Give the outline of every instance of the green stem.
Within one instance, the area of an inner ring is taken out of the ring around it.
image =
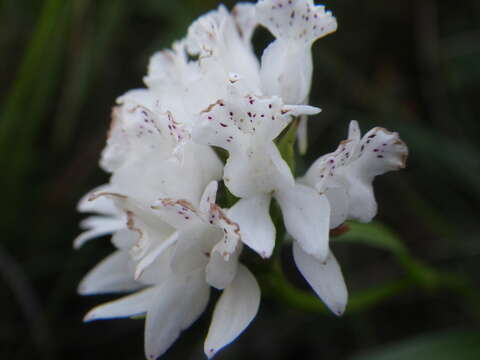
[[[347,311],[351,314],[360,313],[373,307],[404,292],[419,289],[430,295],[440,291],[449,291],[461,297],[467,305],[480,320],[480,293],[475,289],[467,278],[457,274],[439,272],[410,258],[406,257],[401,260],[407,270],[406,277],[369,289],[356,292],[350,295]],[[285,276],[281,268],[280,251],[272,261],[272,266],[264,284],[268,293],[285,304],[292,307],[303,311],[329,314],[328,309],[312,291],[304,291],[293,286]]]

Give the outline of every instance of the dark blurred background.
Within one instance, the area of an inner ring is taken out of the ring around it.
[[[310,121],[310,148],[306,157],[297,161],[299,174],[319,155],[334,149],[339,140],[344,139],[349,120],[358,119],[364,131],[376,125],[399,131],[411,150],[407,169],[378,178],[375,187],[379,204],[378,222],[333,243],[352,295],[352,306],[341,319],[314,309],[295,308],[266,290],[257,319],[235,343],[218,354],[217,359],[342,359],[353,360],[480,359],[479,241],[480,167],[479,116],[480,52],[480,2],[476,0],[449,1],[431,0],[382,1],[324,0],[338,19],[339,31],[316,43],[313,51],[315,66],[311,103],[325,110]],[[0,359],[143,359],[143,321],[123,320],[82,324],[82,316],[92,307],[113,297],[79,297],[75,289],[82,276],[112,249],[107,239],[93,242],[74,252],[71,241],[79,232],[75,205],[82,194],[108,179],[97,166],[115,98],[130,88],[141,87],[150,54],[185,34],[189,23],[202,13],[218,5],[218,0],[94,0],[1,0],[0,5],[1,96],[0,103],[0,188],[2,192],[0,212]],[[165,354],[164,359],[203,359],[203,344],[212,308]],[[298,287],[307,289],[285,253],[286,276]],[[268,38],[267,31],[258,30],[254,38],[259,48]],[[234,1],[224,2],[230,9]]]

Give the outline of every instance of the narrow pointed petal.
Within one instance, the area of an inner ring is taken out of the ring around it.
[[[348,140],[356,141],[356,142],[360,141],[361,135],[361,134],[358,122],[356,120],[352,120],[349,125],[348,138]]]
[[[154,286],[149,288],[113,301],[100,305],[94,308],[85,316],[84,321],[104,320],[107,319],[132,317],[146,313],[150,305],[158,295],[158,290]]]
[[[114,216],[116,217],[109,216],[105,216],[93,215],[95,216],[90,216],[82,220],[79,224],[80,228],[87,230],[87,229],[106,228],[113,228],[119,226],[125,226],[125,220],[124,216]]]
[[[140,283],[133,280],[133,274],[128,253],[124,251],[117,251],[107,257],[94,267],[81,281],[78,288],[78,293],[82,295],[88,295],[124,292],[136,290],[144,286]]]
[[[86,242],[111,233],[111,231],[97,230],[89,230],[79,234],[74,240],[73,243],[73,247],[74,249],[78,249],[83,246]]]
[[[295,186],[282,189],[274,194],[280,205],[287,230],[300,245],[306,253],[312,255],[321,261],[327,258],[329,251],[329,242],[330,207],[327,198],[310,187],[299,184],[295,184]]]
[[[75,249],[79,248],[89,241],[102,236],[111,234],[125,227],[125,220],[121,218],[95,217],[90,217],[82,222],[83,228],[88,226],[88,230],[78,235],[74,240],[73,245]]]
[[[198,272],[187,276],[181,276],[173,277],[161,285],[158,290],[158,295],[154,302],[148,310],[145,327],[145,354],[148,359],[156,359],[164,353],[173,343],[179,336],[182,331],[190,326],[201,314],[204,310],[208,302],[209,296],[209,287],[204,281],[202,272]]]
[[[256,11],[255,5],[251,3],[242,3],[237,4],[232,11],[232,15],[237,26],[238,31],[241,38],[246,45],[250,48],[251,46],[250,42],[254,31],[257,25],[257,20],[255,15]]]
[[[89,212],[101,214],[106,215],[112,215],[120,213],[112,200],[105,197],[94,197],[94,194],[99,193],[106,192],[110,191],[111,185],[109,184],[104,184],[90,191],[81,198],[77,206],[77,210],[80,212]]]
[[[284,111],[288,112],[290,115],[295,116],[305,115],[307,116],[319,114],[322,110],[320,108],[308,105],[285,105],[284,107]]]
[[[276,229],[270,217],[269,212],[270,202],[271,196],[266,194],[262,194],[254,197],[241,199],[228,211],[228,216],[240,226],[241,241],[248,246],[264,258],[269,258],[273,251],[275,244]]]
[[[307,151],[308,147],[308,120],[307,116],[302,116],[300,120],[299,126],[297,132],[298,149],[301,155],[305,155]]]
[[[218,351],[231,342],[241,334],[250,323],[256,315],[259,307],[260,299],[260,289],[254,277],[246,267],[240,264],[236,277],[228,288],[226,288],[217,303],[214,311],[212,320],[204,346],[205,354],[210,358],[214,356]]]
[[[314,257],[306,253],[296,241],[293,245],[293,253],[295,262],[299,270],[305,279],[316,293],[333,313],[340,316],[344,313],[348,298],[348,294],[346,286],[339,264],[331,252],[329,254],[325,262],[321,262]]]

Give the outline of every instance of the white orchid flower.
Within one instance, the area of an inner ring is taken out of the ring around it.
[[[262,55],[261,76],[264,93],[270,95],[277,95],[283,98],[285,102],[293,104],[302,104],[306,102],[310,91],[313,68],[311,53],[311,46],[318,39],[337,30],[337,22],[330,12],[325,10],[325,6],[315,6],[312,0],[260,0],[256,6],[256,11],[258,22],[265,27],[275,36],[276,40],[269,45]]]
[[[145,89],[130,92],[120,98],[112,120],[112,130],[102,157],[102,167],[114,172],[109,185],[96,189],[80,202],[80,208],[84,211],[106,212],[107,216],[86,218],[86,225],[94,228],[80,235],[75,242],[76,247],[91,238],[112,233],[124,227],[128,220],[129,227],[134,228],[133,220],[144,228],[144,236],[130,249],[130,253],[136,263],[143,264],[154,258],[154,254],[165,241],[173,241],[175,229],[151,212],[150,207],[155,199],[161,197],[180,198],[193,203],[198,203],[205,187],[211,181],[221,177],[221,162],[210,147],[186,141],[188,136],[179,124],[174,121],[171,113],[160,112],[153,94]],[[181,157],[177,152],[181,143]]]
[[[221,291],[203,349],[209,358],[241,334],[257,314],[261,292],[254,276],[239,260],[244,243],[265,259],[272,256],[277,232],[270,216],[270,204],[273,197],[280,206],[286,230],[293,238],[293,256],[298,269],[316,293],[333,313],[340,315],[345,311],[348,293],[340,267],[329,247],[329,232],[347,219],[369,221],[377,211],[371,183],[375,176],[404,166],[407,150],[397,134],[376,127],[361,138],[357,123],[351,122],[348,139],[333,153],[319,158],[302,178],[296,180],[275,142],[296,116],[302,119],[297,134],[302,151],[306,145],[306,117],[320,112],[319,108],[307,105],[312,77],[311,45],[318,39],[336,30],[336,19],[322,6],[315,6],[312,0],[261,0],[256,3],[239,3],[230,14],[223,5],[199,18],[190,26],[186,37],[174,43],[172,49],[158,52],[152,56],[144,81],[146,88],[129,91],[118,99],[112,114],[112,123],[99,165],[112,176],[107,184],[93,190],[79,202],[79,211],[95,213],[81,224],[86,230],[75,239],[75,248],[94,238],[113,233],[111,240],[116,250],[88,273],[80,283],[78,290],[82,295],[128,292],[132,294],[95,308],[87,314],[85,321],[122,317],[145,316],[145,352],[148,359],[155,359],[164,353],[184,330],[200,316],[208,303],[211,287]],[[250,40],[257,25],[265,26],[275,37],[258,62]],[[227,210],[216,204],[219,179],[238,200]],[[226,163],[221,162],[214,148],[222,148],[228,152]]]
[[[234,10],[234,17],[223,6],[200,17],[189,28],[187,38],[175,43],[172,50],[165,50],[157,53],[151,58],[147,75],[144,81],[151,93],[155,95],[161,108],[175,114],[175,119],[185,127],[190,128],[197,115],[209,104],[226,95],[227,91],[227,81],[230,73],[240,73],[248,84],[258,92],[260,88],[260,82],[259,63],[255,56],[250,43],[250,38],[255,24],[252,16],[253,4],[240,4]],[[196,62],[189,60],[188,55],[199,58]]]
[[[408,150],[405,144],[399,137],[398,133],[393,133],[385,129],[377,127],[372,129],[361,138],[357,121],[352,121],[350,125],[348,139],[341,142],[337,150],[333,153],[322,156],[311,166],[304,177],[300,181],[315,188],[326,195],[330,203],[332,211],[330,228],[334,228],[340,225],[347,219],[357,220],[363,222],[369,222],[376,214],[377,208],[372,185],[374,178],[389,171],[394,171],[405,167],[408,154]]]
[[[225,166],[223,177],[225,184],[233,194],[241,199],[231,211],[232,218],[239,223],[241,228],[246,229],[243,242],[264,257],[270,257],[274,247],[275,233],[269,214],[269,204],[272,193],[276,196],[284,212],[287,227],[291,234],[301,242],[307,252],[324,259],[328,253],[325,245],[317,241],[319,229],[318,212],[325,213],[328,217],[328,204],[312,190],[302,185],[295,185],[294,179],[288,166],[281,156],[273,141],[291,121],[293,116],[318,113],[320,109],[303,105],[285,105],[279,97],[265,97],[253,95],[245,91],[240,80],[232,82],[229,97],[225,99],[220,99],[202,112],[192,135],[193,139],[199,143],[221,147],[229,152],[229,157]],[[299,204],[299,199],[307,201]],[[256,221],[252,222],[252,214]]]
[[[230,73],[237,73],[242,75],[249,88],[259,91],[261,86],[260,82],[259,63],[248,41],[254,26],[249,18],[251,14],[248,4],[236,9],[237,18],[233,17],[224,6],[220,5],[218,9],[203,15],[190,26],[186,40],[187,50],[190,54],[199,56],[199,67],[208,79],[208,83],[204,82],[203,87],[214,86],[227,78]]]
[[[401,169],[405,166],[408,150],[406,146],[396,133],[392,133],[382,128],[375,128],[367,132],[361,139],[359,127],[357,121],[351,121],[349,129],[348,139],[341,142],[337,150],[333,153],[322,156],[310,167],[305,176],[297,181],[316,189],[323,199],[328,199],[330,216],[329,228],[333,229],[344,223],[348,218],[368,223],[376,215],[377,207],[373,192],[372,183],[375,177],[389,171]],[[293,248],[294,259],[298,269],[316,293],[334,313],[339,315],[343,313],[346,306],[348,294],[340,267],[331,250],[325,261],[321,261],[307,253],[295,242]],[[325,220],[325,215],[318,220]]]
[[[204,311],[209,299],[209,286],[205,281],[203,271],[200,269],[187,274],[177,274],[171,271],[167,276],[163,273],[162,280],[155,285],[146,287],[145,289],[124,297],[96,307],[85,316],[85,321],[119,318],[124,318],[145,315],[145,353],[148,359],[156,359],[164,353],[173,343],[184,329],[188,328]],[[239,265],[238,271],[230,284],[222,293],[215,307],[212,320],[204,346],[206,355],[210,358],[241,334],[254,318],[258,310],[260,298],[260,290],[254,277],[246,267]]]
[[[330,12],[325,10],[325,6],[315,5],[312,0],[260,0],[256,6],[256,14],[258,22],[269,30],[277,38],[264,51],[261,61],[261,72],[262,90],[267,95],[278,95],[287,103],[292,104],[307,104],[310,90],[313,70],[311,47],[315,41],[337,30],[337,22]],[[307,149],[307,116],[302,116],[297,133],[300,152],[305,153]]]
[[[134,268],[130,259],[124,249],[132,246],[131,239],[132,232],[118,232],[120,238],[113,242],[121,248],[103,261],[87,275],[80,285],[79,292],[86,294],[136,290],[144,286],[145,289],[125,297],[97,307],[87,314],[84,321],[141,315],[146,314],[145,337],[145,351],[148,358],[155,359],[167,350],[183,330],[191,325],[204,310],[209,298],[209,286],[224,290],[215,308],[211,325],[205,343],[205,352],[209,358],[237,337],[253,319],[259,309],[260,291],[254,276],[237,260],[241,250],[239,229],[215,203],[217,184],[213,182],[206,188],[198,209],[185,200],[162,199],[150,209],[177,230],[171,237],[160,244],[160,249],[154,249]],[[140,236],[153,235],[153,229],[146,224],[145,214],[138,216],[131,211],[130,228]],[[117,198],[125,207],[134,207],[127,198],[117,195],[109,195]]]

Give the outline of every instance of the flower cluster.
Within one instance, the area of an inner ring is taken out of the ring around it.
[[[240,3],[230,12],[223,6],[202,16],[191,25],[185,38],[175,43],[171,49],[156,53],[151,57],[144,89],[131,90],[119,98],[113,112],[107,143],[101,157],[100,166],[111,175],[109,183],[93,190],[79,202],[79,211],[94,213],[81,223],[86,230],[75,239],[75,248],[99,236],[111,234],[115,251],[86,275],[78,288],[82,295],[129,292],[127,296],[94,308],[86,315],[85,320],[145,316],[145,350],[147,358],[155,359],[164,353],[184,330],[200,316],[208,303],[211,287],[223,291],[216,304],[204,348],[208,358],[236,338],[256,316],[260,300],[260,289],[254,276],[241,262],[242,249],[247,246],[267,261],[275,247],[276,229],[270,216],[270,204],[273,197],[281,209],[286,229],[293,239],[293,254],[297,267],[316,293],[334,314],[341,315],[347,304],[347,291],[340,268],[329,247],[329,232],[349,219],[369,222],[377,211],[371,183],[376,175],[404,167],[408,149],[396,134],[381,128],[374,128],[361,137],[357,122],[352,121],[347,139],[341,142],[337,150],[318,159],[302,178],[296,178],[274,143],[295,118],[301,119],[299,142],[304,149],[306,117],[319,113],[320,109],[307,105],[312,75],[311,45],[318,39],[336,30],[336,19],[322,6],[315,6],[312,0],[261,0],[256,3]],[[266,27],[276,39],[264,50],[260,62],[252,51],[251,36],[258,25]],[[221,208],[216,201],[220,180],[237,201],[229,208]],[[224,149],[227,158],[224,164],[218,156],[219,149]]]

